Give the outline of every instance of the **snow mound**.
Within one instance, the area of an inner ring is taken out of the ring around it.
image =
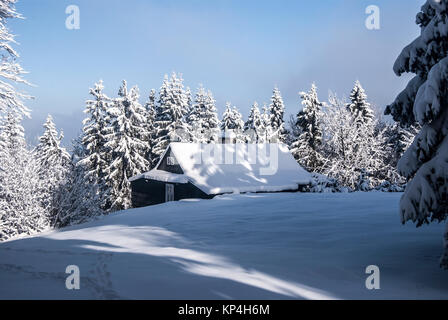
[[[0,244],[0,299],[32,298],[38,299],[276,299],[448,299],[448,273],[438,267],[437,261],[441,251],[440,236],[443,225],[433,225],[417,230],[411,225],[401,226],[397,212],[400,193],[297,193],[222,195],[212,200],[183,201],[124,211],[86,224]],[[65,286],[67,265],[78,265],[81,274],[80,290],[67,290]],[[367,290],[364,284],[368,275],[365,271],[368,265],[377,265],[380,269],[381,290]]]

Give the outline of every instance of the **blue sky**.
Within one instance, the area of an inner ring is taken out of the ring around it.
[[[130,85],[138,84],[144,102],[151,88],[159,89],[164,74],[174,71],[182,73],[186,84],[195,90],[200,83],[214,92],[220,114],[226,101],[230,101],[246,115],[253,101],[268,104],[273,86],[278,85],[283,94],[288,114],[295,114],[300,108],[298,92],[309,89],[311,82],[316,82],[322,100],[326,99],[330,88],[341,96],[349,94],[355,80],[359,79],[364,86],[371,102],[382,108],[393,100],[409,77],[397,78],[392,71],[393,62],[403,48],[418,35],[419,30],[415,23],[415,16],[424,0],[366,0],[279,1],[245,0],[209,1],[83,0],[20,0],[16,7],[27,19],[11,22],[10,26],[20,44],[17,48],[21,55],[21,63],[30,73],[26,78],[37,86],[26,90],[36,98],[28,103],[33,112],[33,119],[24,123],[31,141],[39,134],[42,121],[49,112],[53,115],[58,126],[63,128],[68,140],[74,137],[81,125],[85,100],[89,98],[87,89],[103,78],[108,95],[115,96],[122,79],[126,79]],[[381,8],[381,30],[370,31],[365,26],[365,7],[373,4]],[[72,3],[80,7],[80,30],[65,29],[66,7]]]

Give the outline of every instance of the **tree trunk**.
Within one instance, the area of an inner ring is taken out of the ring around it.
[[[444,252],[442,257],[441,258],[441,267],[445,269],[448,269],[448,223],[447,221],[446,229],[444,235]]]

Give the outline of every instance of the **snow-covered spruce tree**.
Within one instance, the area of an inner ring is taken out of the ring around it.
[[[274,136],[274,132],[272,128],[270,118],[271,120],[269,109],[268,107],[265,103],[262,109],[261,120],[260,132],[259,137],[259,143],[268,143],[272,141],[273,142],[278,142],[278,138]]]
[[[367,96],[359,81],[356,81],[350,95],[350,102],[346,104],[347,108],[350,112],[352,116],[352,123],[357,129],[352,139],[354,153],[359,161],[357,167],[358,181],[355,186],[355,190],[368,191],[380,185],[387,179],[390,172],[390,166],[384,162],[384,158],[380,158],[380,155],[384,155],[386,142],[385,139],[384,128],[380,124],[370,104],[367,100]]]
[[[0,127],[0,241],[8,239],[12,237],[24,234],[32,234],[36,232],[43,231],[49,227],[49,221],[48,216],[41,205],[40,187],[39,171],[38,173],[39,166],[32,153],[28,148],[25,141],[24,129],[21,124],[22,115],[19,110],[9,110]]]
[[[368,124],[372,122],[374,118],[374,113],[370,105],[367,101],[367,96],[364,90],[359,81],[356,81],[354,87],[351,92],[350,97],[350,102],[346,104],[348,108],[352,114],[354,121],[357,125],[361,125]]]
[[[156,164],[151,157],[152,157],[152,149],[154,144],[155,130],[154,128],[156,116],[156,92],[153,88],[149,93],[149,98],[145,105],[146,115],[146,130],[148,134],[148,140],[147,138],[148,145],[148,149],[146,153],[146,158],[150,164],[150,168],[153,168]]]
[[[157,164],[161,156],[166,149],[170,141],[168,127],[172,122],[172,115],[170,111],[171,106],[170,97],[170,81],[167,74],[165,75],[163,80],[162,85],[159,91],[159,98],[156,107],[156,115],[154,123],[154,128],[152,145],[151,152],[151,158],[154,163]]]
[[[236,125],[235,122],[233,111],[232,107],[230,102],[226,102],[226,105],[224,113],[223,113],[221,122],[220,127],[223,138],[224,137],[230,141],[230,142],[234,142],[234,136],[233,138],[234,133],[234,129]]]
[[[154,127],[155,132],[154,143],[152,150],[152,158],[155,163],[159,162],[160,157],[166,149],[171,141],[189,141],[190,139],[184,136],[188,129],[185,121],[185,117],[188,111],[188,98],[183,87],[183,80],[181,76],[173,73],[169,79],[166,74],[159,94],[159,98],[156,110],[156,117]]]
[[[34,151],[35,157],[38,164],[41,190],[40,194],[42,206],[46,212],[51,226],[54,225],[61,199],[59,192],[61,185],[65,184],[70,164],[70,156],[66,150],[60,145],[63,135],[57,132],[52,116],[49,114],[43,126],[44,130],[43,135],[39,137],[39,143]]]
[[[416,120],[422,127],[411,145],[398,163],[399,172],[410,180],[400,202],[400,213],[403,224],[410,219],[419,226],[432,221],[444,221],[448,215],[448,44],[448,0],[428,0],[417,15],[417,23],[421,29],[421,35],[404,49],[394,64],[394,72],[399,76],[407,72],[417,74],[409,83],[404,91],[400,93],[394,102],[386,108],[385,113],[393,116],[394,120],[404,125],[413,124]],[[441,259],[441,266],[448,268],[448,224],[444,239],[445,252]]]
[[[320,102],[317,93],[317,87],[313,82],[311,89],[308,93],[304,92],[300,92],[303,108],[304,109],[297,114],[297,121],[296,125],[300,128],[301,133],[297,140],[291,145],[292,153],[298,162],[309,171],[313,172],[317,172],[321,171],[323,161],[321,153],[322,141],[322,119],[323,115],[322,110],[323,103]]]
[[[271,103],[269,108],[270,118],[270,126],[272,129],[272,134],[276,136],[279,142],[285,143],[287,139],[287,132],[284,121],[284,116],[285,108],[281,93],[276,86],[273,91],[273,94],[271,98]]]
[[[190,87],[186,87],[185,91],[186,99],[187,99],[186,106],[185,116],[186,116],[191,112],[193,101],[192,97],[192,93]]]
[[[226,108],[221,121],[221,129],[226,137],[232,137],[232,142],[239,143],[244,143],[245,139],[243,134],[244,122],[241,114],[236,107],[232,107],[230,102],[226,102]]]
[[[207,96],[205,88],[201,85],[200,85],[195,95],[194,102],[189,112],[186,117],[186,121],[188,128],[189,133],[192,142],[196,143],[200,143],[204,141],[202,128],[204,127],[203,121],[204,121],[203,115],[205,112],[207,101]]]
[[[105,146],[108,127],[108,118],[107,109],[111,106],[112,100],[108,96],[103,93],[104,87],[101,79],[94,87],[89,90],[94,99],[86,101],[86,106],[84,112],[88,115],[83,121],[83,128],[81,141],[85,149],[83,156],[80,160],[85,169],[86,174],[91,182],[99,185],[100,192],[106,192],[106,187],[104,182],[106,166],[110,160],[110,156]]]
[[[105,136],[107,141],[105,147],[111,152],[111,159],[106,170],[106,175],[105,180],[109,188],[111,212],[124,209],[131,207],[131,194],[130,183],[128,179],[149,169],[149,163],[145,157],[145,153],[148,146],[146,140],[148,135],[145,129],[146,118],[145,117],[145,111],[138,101],[139,97],[138,88],[134,87],[128,91],[126,81],[124,81],[119,91],[119,97],[114,100],[114,106],[108,109],[110,116],[110,126],[109,133]]]
[[[203,126],[203,131],[206,135],[205,143],[218,143],[220,138],[219,135],[219,131],[220,123],[218,115],[216,106],[216,102],[211,91],[208,90],[206,99],[205,112],[203,115],[204,121],[202,122]]]
[[[263,120],[257,102],[254,102],[254,103],[251,108],[250,113],[247,120],[244,125],[244,130],[245,138],[247,143],[258,143],[261,132],[263,125]]]
[[[87,151],[83,142],[83,138],[79,136],[73,143],[73,148],[70,165],[65,183],[58,188],[60,200],[55,221],[55,227],[64,227],[85,222],[104,213],[102,209],[104,200],[101,193],[98,189],[99,185],[90,181],[90,177],[87,173],[88,169],[81,160],[86,158]]]
[[[188,136],[186,136],[187,130],[187,126],[185,120],[186,115],[187,115],[190,108],[191,100],[191,93],[192,92],[188,93],[188,88],[184,90],[184,79],[182,78],[182,74],[176,74],[174,71],[171,76],[170,83],[171,88],[170,92],[171,96],[171,101],[167,101],[169,106],[169,102],[171,102],[171,113],[173,122],[168,127],[170,134],[170,139],[177,141],[188,141]]]
[[[237,143],[245,143],[244,126],[244,122],[243,117],[238,108],[234,106],[233,109],[233,115],[234,121],[235,127],[234,125],[235,141]]]
[[[216,143],[219,139],[219,121],[213,96],[211,91],[206,91],[201,84],[196,93],[194,103],[187,117],[188,130],[193,142],[200,143]]]
[[[222,117],[221,124],[221,130],[224,131],[229,130],[233,130],[236,126],[233,110],[230,102],[227,102],[226,105],[225,110]]]
[[[29,113],[29,109],[23,104],[23,100],[30,97],[18,91],[13,84],[28,84],[28,82],[21,77],[26,73],[17,61],[19,54],[14,50],[12,46],[15,42],[15,37],[9,30],[6,24],[8,19],[17,18],[23,18],[16,10],[15,7],[16,0],[2,0],[0,3],[0,50],[2,58],[0,64],[0,118],[10,111],[17,112],[28,117]]]
[[[149,147],[149,139],[151,132],[150,128],[148,126],[148,113],[145,107],[142,106],[139,102],[140,95],[139,92],[139,88],[135,86],[128,90],[126,81],[123,81],[122,87],[120,89],[118,95],[119,95],[118,102],[122,105],[126,115],[126,118],[130,120],[129,125],[127,128],[127,133],[134,138],[145,143],[144,147],[142,149],[135,147],[134,151],[139,152],[139,156],[146,159],[145,155]],[[145,166],[147,169],[148,163],[148,159]]]

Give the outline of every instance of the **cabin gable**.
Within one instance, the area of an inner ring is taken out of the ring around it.
[[[164,155],[162,159],[159,163],[156,169],[172,173],[179,174],[184,174],[183,170],[171,149],[171,147],[169,147],[167,151]]]

